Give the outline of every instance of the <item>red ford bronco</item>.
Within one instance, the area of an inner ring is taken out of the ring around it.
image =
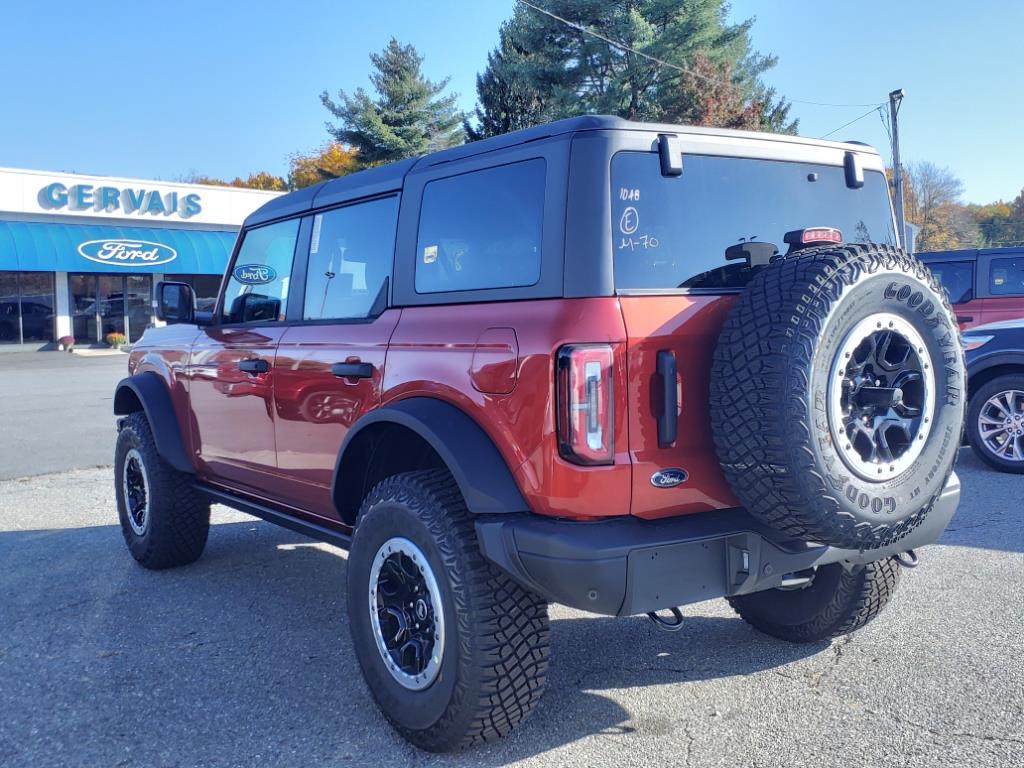
[[[896,586],[899,566],[916,564],[915,549],[937,540],[956,509],[960,487],[953,470],[964,421],[965,366],[955,319],[940,285],[920,262],[901,250],[879,154],[862,145],[581,116],[339,178],[275,199],[253,214],[242,227],[213,312],[198,312],[187,284],[159,284],[158,315],[167,325],[149,330],[131,352],[128,377],[117,386],[116,492],[121,525],[131,555],[149,569],[185,565],[199,557],[207,540],[211,503],[221,503],[348,549],[348,619],[358,660],[372,695],[396,730],[418,747],[438,752],[501,737],[529,715],[544,689],[549,650],[548,601],[617,617],[645,613],[666,629],[684,621],[677,606],[722,596],[758,630],[794,642],[818,641],[855,630],[879,614]]]

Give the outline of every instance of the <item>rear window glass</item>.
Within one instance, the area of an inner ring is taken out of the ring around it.
[[[994,295],[1024,295],[1024,256],[1015,258],[996,258],[991,261],[990,272],[990,292]]]
[[[682,176],[662,176],[658,154],[642,152],[619,152],[612,160],[613,238],[617,289],[670,289],[717,290],[742,287],[752,275],[745,261],[726,261],[725,252],[730,245],[753,241],[772,243],[781,254],[787,251],[783,236],[790,231],[812,227],[838,228],[846,241],[895,244],[895,233],[885,177],[879,172],[865,171],[865,185],[859,189],[847,188],[843,168],[813,164],[726,157],[685,155]]]
[[[540,278],[545,179],[545,163],[542,158],[469,173],[430,182],[424,186],[419,227],[414,287],[419,294],[535,285]]]
[[[935,275],[946,291],[950,300],[954,304],[965,302],[972,298],[974,274],[972,262],[931,262],[927,265]]]

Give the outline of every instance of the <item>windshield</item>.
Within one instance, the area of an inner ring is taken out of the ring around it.
[[[716,290],[743,287],[753,272],[745,260],[726,260],[726,248],[743,242],[769,243],[780,253],[786,253],[785,233],[812,227],[839,228],[844,241],[897,244],[885,177],[880,171],[865,171],[865,185],[857,190],[846,186],[843,167],[804,163],[712,156],[685,155],[682,176],[662,176],[658,154],[646,152],[620,152],[612,159],[613,237],[617,289],[669,289]],[[757,246],[762,252],[773,253],[769,246]]]

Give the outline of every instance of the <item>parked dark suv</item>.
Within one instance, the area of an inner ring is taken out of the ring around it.
[[[858,629],[883,610],[915,548],[936,541],[954,512],[960,492],[953,468],[964,420],[964,360],[953,313],[932,273],[899,247],[880,157],[863,145],[582,116],[346,176],[272,200],[245,221],[213,313],[197,312],[189,286],[165,282],[158,287],[159,314],[168,327],[149,329],[133,349],[113,406],[120,419],[114,469],[121,526],[132,556],[149,569],[182,565],[199,558],[208,535],[211,502],[220,502],[348,549],[348,622],[368,689],[397,731],[422,749],[446,750],[502,736],[531,713],[544,688],[549,655],[548,601],[610,616],[649,613],[661,627],[678,627],[680,605],[721,596],[761,631],[794,642],[818,641]]]
[[[918,257],[934,272],[948,293],[961,328],[965,329],[989,323],[1024,318],[1024,248],[990,248],[918,253]]]

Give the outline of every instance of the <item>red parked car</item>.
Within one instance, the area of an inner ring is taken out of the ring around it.
[[[918,253],[918,257],[934,272],[948,293],[961,328],[966,329],[990,323],[1024,318],[1024,248],[991,248],[958,250]]]
[[[399,733],[425,750],[447,750],[503,736],[531,713],[544,689],[549,652],[548,601],[618,617],[646,612],[665,629],[679,626],[681,605],[721,596],[760,631],[795,642],[818,641],[855,630],[880,613],[896,586],[900,565],[916,564],[915,549],[937,540],[956,509],[960,490],[953,469],[964,421],[964,359],[953,313],[933,274],[899,247],[881,157],[868,146],[585,116],[474,143],[326,182],[273,200],[245,221],[213,313],[197,311],[189,285],[162,282],[157,291],[162,327],[149,329],[133,349],[113,406],[120,417],[115,463],[118,512],[130,554],[149,569],[184,565],[200,557],[209,533],[210,502],[223,503],[348,549],[348,624],[370,693]]]

